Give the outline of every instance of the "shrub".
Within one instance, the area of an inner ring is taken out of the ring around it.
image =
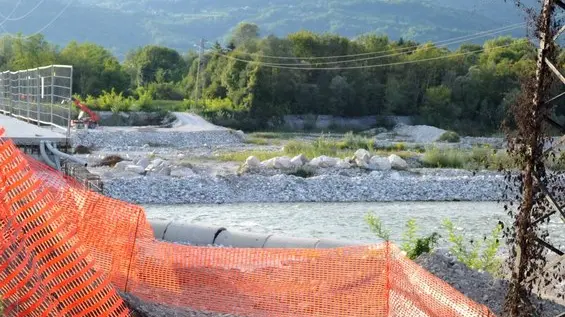
[[[466,159],[464,155],[461,151],[455,150],[441,150],[436,148],[432,148],[425,152],[423,158],[423,162],[426,167],[443,168],[461,168],[464,166]]]
[[[432,252],[436,246],[440,236],[439,234],[435,232],[425,237],[417,237],[417,225],[415,219],[410,219],[406,224],[406,230],[403,235],[404,242],[401,246],[401,250],[406,251],[407,257],[413,260],[423,254]],[[379,217],[369,214],[366,217],[366,221],[370,228],[370,230],[380,238],[386,241],[390,241],[390,230],[385,229]]]
[[[453,223],[446,218],[443,222],[443,228],[448,232],[448,240],[452,245],[449,250],[458,260],[466,265],[470,268],[476,270],[482,270],[490,273],[493,275],[498,276],[501,274],[502,260],[496,256],[500,246],[500,241],[503,228],[500,224],[493,229],[489,237],[484,237],[483,241],[479,240],[475,241],[471,240],[469,247],[464,241],[463,235],[457,234]]]
[[[150,90],[143,87],[138,87],[136,90],[136,95],[138,96],[138,100],[133,102],[133,103],[130,110],[135,111],[144,111],[149,112],[154,110],[152,106],[153,106],[153,99],[152,94]]]
[[[442,134],[438,140],[439,141],[441,142],[456,143],[460,142],[460,137],[456,132],[452,131],[446,131],[446,132]]]

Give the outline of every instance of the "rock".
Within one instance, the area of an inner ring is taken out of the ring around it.
[[[254,169],[252,168],[257,168],[261,166],[261,162],[260,161],[257,157],[253,156],[251,156],[247,158],[245,162],[245,166],[246,166],[249,168]]]
[[[90,154],[91,152],[89,148],[85,146],[79,145],[77,146],[76,146],[74,150],[74,154]]]
[[[192,177],[196,175],[196,173],[189,168],[179,168],[175,169],[172,169],[170,175],[172,177],[181,178],[185,178]]]
[[[157,170],[157,174],[165,176],[171,176],[172,171],[170,167],[166,166],[164,166]]]
[[[121,157],[116,155],[112,155],[104,157],[101,161],[100,160],[99,166],[107,166],[112,167],[116,165],[118,163],[125,160]]]
[[[322,156],[315,158],[310,161],[309,164],[314,167],[325,168],[335,167],[338,163],[339,159],[326,156]]]
[[[131,165],[131,162],[124,161],[120,161],[122,162],[119,162],[114,165],[114,169],[119,170],[125,170],[127,166]]]
[[[381,157],[377,156],[373,156],[370,160],[369,165],[369,169],[373,170],[386,171],[390,170],[391,168],[391,164],[388,158]]]
[[[137,165],[129,165],[125,167],[125,171],[131,172],[135,173],[140,174],[140,175],[145,173],[145,168],[141,166]]]
[[[300,154],[291,159],[291,161],[292,165],[296,167],[300,167],[308,163],[308,161],[307,157],[302,154]]]
[[[363,149],[360,149],[356,151],[354,155],[356,159],[356,161],[362,162],[369,163],[371,156],[369,152],[367,150]]]
[[[150,164],[150,160],[146,158],[143,158],[139,160],[136,164],[136,165],[140,166],[145,170]]]
[[[152,160],[151,164],[156,167],[157,167],[164,163],[165,162],[164,160],[159,158],[154,158],[156,159]]]
[[[339,160],[337,164],[336,165],[337,168],[343,169],[347,169],[351,168],[352,164],[350,163],[348,159],[344,159],[346,160]]]
[[[354,161],[357,167],[365,169],[368,169],[369,167],[369,163],[363,159],[361,159],[355,158],[355,161]]]
[[[283,156],[285,157],[276,157],[261,163],[264,166],[268,168],[283,169],[288,169],[292,167],[291,160],[289,157]]]
[[[408,169],[408,163],[403,159],[397,155],[395,154],[393,154],[389,156],[388,159],[391,165],[391,168],[397,170],[404,170]]]
[[[245,133],[241,130],[237,130],[236,132],[235,130],[235,134],[240,138],[243,140],[247,139],[246,138],[246,137]]]

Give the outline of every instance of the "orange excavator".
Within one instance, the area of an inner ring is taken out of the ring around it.
[[[80,111],[79,116],[78,114],[78,119],[71,121],[71,127],[78,129],[95,129],[98,125],[100,118],[96,113],[91,110],[77,99],[72,96],[71,100]]]

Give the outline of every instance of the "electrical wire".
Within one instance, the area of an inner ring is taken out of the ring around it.
[[[488,33],[497,32],[501,32],[509,30],[514,28],[518,28],[527,25],[523,22],[521,23],[517,23],[498,28],[488,30],[476,33],[444,40],[436,42],[436,44],[458,40],[464,41],[469,40],[466,38],[477,36]],[[341,55],[330,56],[308,57],[301,57],[300,59],[306,60],[310,59],[314,60],[317,59],[329,59],[351,57],[367,56],[368,55],[397,51],[393,49],[388,50],[362,53],[355,54]],[[242,52],[241,54],[260,58],[283,59],[297,59],[297,57],[282,56],[264,55],[253,53],[248,53]],[[420,44],[409,47],[403,48],[404,49],[416,48],[421,46]]]
[[[15,12],[20,5],[22,1],[23,0],[18,0],[18,1],[12,10],[8,15],[9,16],[3,16],[2,14],[3,21],[0,22],[0,26],[1,26],[7,22]]]
[[[41,33],[48,28],[60,18],[66,11],[71,5],[74,1],[75,0],[69,0],[67,3],[55,17],[49,22],[37,31],[34,33],[30,35],[24,36],[18,37],[27,39],[37,35]],[[6,33],[10,34],[11,33],[7,32],[3,25],[0,25],[0,26]]]
[[[315,62],[312,64],[321,65],[331,65],[347,63],[365,61],[374,60],[403,55],[414,52],[418,49],[424,47],[425,43],[424,45],[418,46],[414,48],[407,48],[399,49],[396,53],[384,55],[363,58],[344,60],[339,61],[321,62]],[[479,38],[492,35],[499,33],[505,32],[509,30],[518,28],[521,26],[515,26],[515,27],[508,29],[497,31],[467,39],[454,41],[445,43],[440,45],[435,45],[438,43],[431,43],[437,47],[446,47],[450,45],[463,42],[472,39]],[[298,67],[307,66],[311,66],[311,64],[287,63],[275,63],[267,62],[271,65],[284,66],[294,66]],[[299,56],[294,58],[298,60],[303,60]],[[237,51],[236,54],[240,54]]]
[[[377,68],[402,65],[413,64],[421,62],[440,60],[454,57],[470,55],[488,50],[508,47],[514,44],[508,44],[504,45],[487,48],[484,48],[477,50],[461,53],[456,53],[443,56],[436,57],[416,60],[382,64],[339,67],[293,67],[281,66],[255,61],[246,60],[223,54],[217,52],[213,52],[213,54],[226,58],[241,62],[272,68],[298,70],[343,70],[362,69]]]
[[[5,18],[5,21],[18,21],[26,18],[34,12],[45,0],[41,0],[36,3],[36,4],[32,9],[23,15],[15,18],[12,18],[10,17],[11,15],[7,17],[3,17]],[[0,12],[0,16],[2,15]]]

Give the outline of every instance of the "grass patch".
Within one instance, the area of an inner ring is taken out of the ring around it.
[[[219,160],[229,162],[233,161],[234,162],[244,162],[248,157],[253,156],[257,157],[261,161],[267,160],[276,157],[283,156],[286,154],[281,151],[242,151],[240,152],[230,152],[222,153],[218,154]]]
[[[156,109],[164,111],[175,111],[179,112],[186,111],[186,106],[184,105],[182,100],[179,101],[175,100],[155,100],[152,102],[152,106]]]
[[[270,144],[268,140],[263,138],[251,137],[245,141],[245,143],[257,145],[268,145]]]
[[[442,150],[435,148],[433,148],[427,151],[426,151],[422,160],[425,167],[436,168],[463,168],[466,160],[464,153],[458,150]]]
[[[467,169],[471,170],[480,169],[494,170],[515,168],[516,165],[513,159],[504,151],[497,151],[489,147],[475,147],[471,150],[449,149],[445,149],[431,148],[426,151],[423,158],[424,167],[437,168],[448,168]]]

